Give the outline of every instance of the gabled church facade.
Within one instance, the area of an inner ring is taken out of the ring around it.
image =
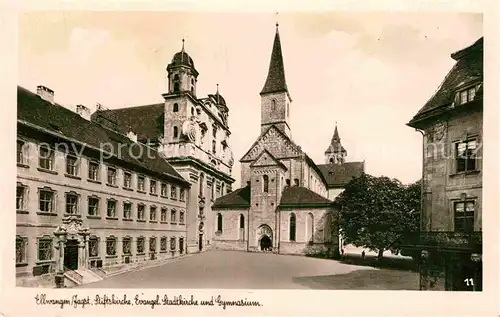
[[[333,256],[339,252],[338,221],[338,210],[329,195],[336,180],[330,171],[342,169],[346,152],[332,154],[326,153],[327,164],[319,166],[292,140],[290,124],[290,106],[292,99],[286,83],[279,31],[277,25],[267,78],[261,93],[261,134],[241,160],[241,181],[245,186],[217,199],[212,207],[216,215],[216,229],[212,246],[218,249],[226,249],[252,251],[269,251],[282,254],[303,254]],[[336,127],[335,136],[336,144],[341,145]],[[352,170],[348,170],[346,179],[353,176]],[[361,173],[363,165],[355,171]]]

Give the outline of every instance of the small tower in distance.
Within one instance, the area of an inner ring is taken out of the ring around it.
[[[338,131],[337,124],[335,124],[335,127],[334,134],[328,147],[325,152],[325,164],[343,164],[345,161],[345,157],[347,156],[347,152],[343,146],[342,146]]]

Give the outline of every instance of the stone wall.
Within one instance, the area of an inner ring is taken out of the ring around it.
[[[464,194],[475,201],[475,220],[474,229],[477,231],[481,230],[482,200],[482,112],[476,112],[452,118],[447,121],[441,122],[427,129],[424,141],[424,204],[422,222],[423,230],[434,230],[453,231],[454,225],[454,202],[461,200],[460,195]],[[458,141],[475,139],[479,148],[477,154],[479,158],[476,162],[476,171],[466,172],[456,172],[456,145]]]
[[[88,180],[88,158],[80,157],[77,176],[66,175],[66,162],[64,153],[56,151],[54,157],[54,169],[50,171],[43,170],[38,167],[38,150],[37,141],[21,137],[27,143],[24,148],[27,161],[17,167],[17,178],[18,186],[23,186],[26,191],[25,199],[22,207],[16,214],[16,235],[23,239],[25,248],[25,261],[16,265],[16,275],[32,275],[34,266],[41,264],[50,264],[54,265],[57,254],[54,232],[58,225],[62,224],[62,219],[66,212],[66,193],[72,192],[78,196],[77,214],[81,216],[84,227],[89,227],[91,237],[99,237],[99,259],[106,265],[122,262],[122,249],[121,244],[122,238],[126,235],[134,238],[140,235],[146,237],[145,250],[148,251],[149,237],[153,236],[157,237],[157,253],[160,248],[160,236],[180,238],[186,236],[186,224],[178,222],[181,210],[186,215],[186,200],[179,201],[179,188],[177,184],[177,199],[172,199],[170,195],[170,183],[157,178],[157,195],[150,194],[150,175],[139,174],[145,177],[145,191],[140,193],[137,189],[138,174],[130,170],[125,170],[132,173],[132,185],[130,189],[123,187],[124,171],[120,166],[116,166],[116,185],[107,184],[107,164],[100,164],[99,181]],[[53,239],[52,254],[52,260],[42,263],[38,260],[38,253],[37,238],[44,237]],[[55,193],[52,213],[42,213],[39,208],[39,191],[44,188],[49,189]],[[112,236],[117,237],[116,256],[106,257],[105,238]],[[88,215],[88,197],[95,197],[99,199],[98,215],[94,216]],[[116,203],[115,217],[107,217],[107,199],[114,199]],[[131,219],[124,219],[124,202],[131,202]],[[137,210],[138,204],[145,204],[144,212],[145,220],[137,220]],[[162,197],[161,192],[161,182],[167,183],[167,197]],[[150,210],[152,206],[156,206],[156,220],[150,220]],[[161,208],[167,208],[167,221],[161,221]],[[172,210],[176,210],[177,220],[171,221],[170,214]]]

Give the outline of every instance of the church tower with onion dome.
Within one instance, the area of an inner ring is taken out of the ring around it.
[[[210,242],[215,232],[214,224],[216,220],[211,211],[211,204],[218,197],[226,194],[231,191],[231,187],[234,180],[231,176],[232,169],[234,162],[232,151],[230,147],[230,132],[228,124],[229,109],[224,98],[220,92],[218,83],[214,93],[201,98],[197,97],[197,82],[199,73],[190,55],[186,52],[183,38],[181,51],[175,54],[167,67],[167,92],[162,95],[165,101],[163,123],[164,133],[161,141],[160,150],[179,173],[192,183],[189,197],[184,198],[189,202],[185,220],[187,232],[186,243],[188,252],[196,252],[205,250],[210,247]],[[170,188],[169,196],[174,192]]]

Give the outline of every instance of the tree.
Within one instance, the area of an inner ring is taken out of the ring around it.
[[[374,251],[378,251],[378,259],[382,258],[384,250],[399,251],[405,232],[418,231],[418,216],[420,209],[420,188],[418,183],[407,186],[403,185],[399,180],[386,177],[374,177],[368,174],[364,174],[352,180],[347,184],[343,192],[335,200],[340,206],[340,229],[346,244],[352,244],[358,247],[364,247]]]

